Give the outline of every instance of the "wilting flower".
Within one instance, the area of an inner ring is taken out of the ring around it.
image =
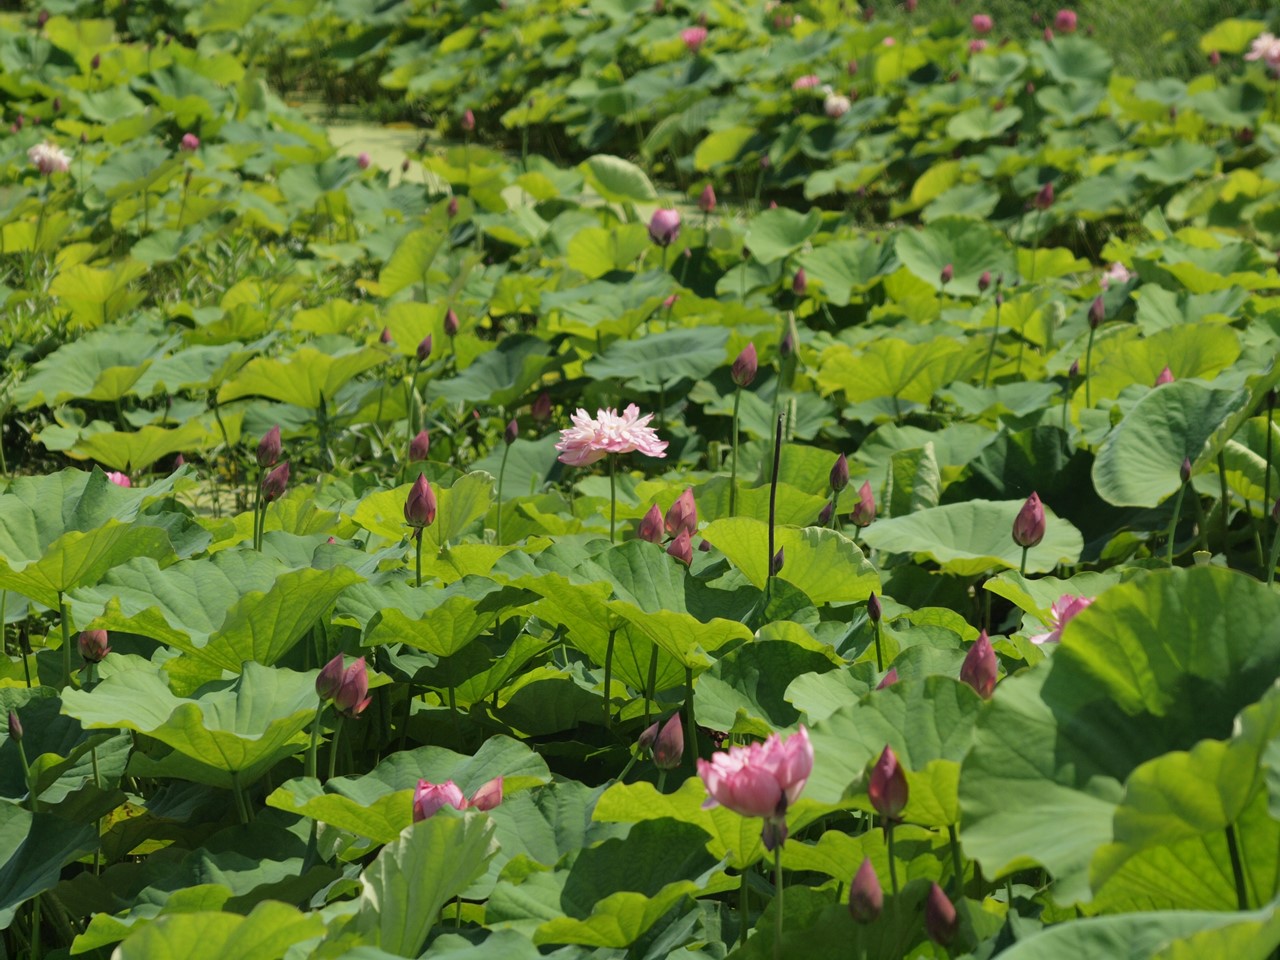
[[[660,208],[653,213],[648,228],[649,234],[654,243],[664,247],[669,246],[679,235],[681,223],[679,211],[674,208],[670,209]]]
[[[879,917],[883,908],[884,894],[870,858],[866,857],[853,878],[850,888],[848,900],[849,914],[859,923],[871,923]]]
[[[827,117],[834,119],[838,119],[848,112],[852,105],[851,99],[844,95],[832,92],[827,95],[824,101],[823,108]]]
[[[819,76],[812,74],[808,74],[800,77],[793,81],[793,90],[797,91],[815,88],[819,86],[821,82]]]
[[[1075,11],[1068,9],[1061,9],[1057,11],[1054,20],[1054,29],[1063,33],[1072,33],[1076,31],[1078,23],[1077,15]]]
[[[437,512],[437,500],[431,485],[424,475],[420,473],[409,492],[403,510],[406,522],[420,533],[421,529],[433,523]]]
[[[130,478],[124,473],[116,471],[106,472],[107,479],[112,483],[118,486],[128,488],[132,486]]]
[[[989,15],[980,13],[972,15],[971,22],[971,28],[976,33],[985,35],[991,32],[994,27],[994,23],[993,18]]]
[[[960,670],[959,679],[970,686],[984,699],[990,699],[993,693],[998,674],[997,660],[987,632],[983,630],[974,644],[967,653]]]
[[[78,648],[82,659],[89,663],[100,663],[110,651],[107,631],[102,629],[82,631],[78,636]]]
[[[1174,382],[1175,378],[1173,373],[1167,364],[1160,373],[1154,383],[1155,387]]]
[[[428,430],[424,429],[418,432],[410,443],[409,450],[409,458],[411,462],[422,461],[427,459],[430,447],[430,436]]]
[[[433,784],[425,780],[419,780],[413,799],[413,821],[418,822],[429,818],[445,806],[450,806],[458,810],[473,808],[485,811],[493,809],[501,803],[503,790],[503,777],[499,776],[483,784],[468,800],[452,779],[440,784]]]
[[[859,499],[850,514],[849,520],[860,528],[868,526],[876,519],[876,504],[870,483],[868,480],[859,488]]]
[[[1017,545],[1024,548],[1034,547],[1040,543],[1046,532],[1046,518],[1042,503],[1036,492],[1032,492],[1020,509],[1013,523],[1012,536]]]
[[[1065,626],[1069,621],[1094,602],[1094,598],[1070,594],[1059,597],[1052,605],[1050,611],[1049,624],[1052,628],[1050,632],[1028,637],[1031,642],[1037,645],[1060,641],[1062,632]]]
[[[574,425],[561,431],[561,440],[554,447],[561,452],[558,459],[562,462],[575,466],[584,466],[596,462],[608,454],[619,454],[637,451],[648,456],[664,458],[668,443],[659,439],[654,429],[648,426],[653,414],[640,415],[638,406],[630,403],[620,416],[614,408],[601,408],[593,420],[585,410],[580,408],[570,417]]]
[[[955,907],[938,884],[933,881],[925,903],[925,926],[928,937],[937,944],[945,946],[951,942],[958,930],[958,917]]]
[[[70,157],[55,145],[47,142],[31,146],[28,151],[28,156],[30,160],[40,173],[47,176],[57,172],[66,172],[70,166]]]
[[[642,540],[653,543],[660,543],[664,536],[664,521],[662,512],[656,504],[652,504],[637,528],[637,537]]]
[[[701,26],[697,26],[683,29],[680,34],[688,52],[692,55],[697,55],[701,47],[707,38],[708,32],[706,28]]]
[[[180,150],[187,152],[193,152],[199,149],[200,145],[200,140],[195,134],[188,132],[182,136],[180,143]]]
[[[757,352],[754,343],[749,343],[740,353],[733,363],[731,369],[731,377],[736,386],[745,388],[753,382],[758,372],[758,361]]]
[[[320,672],[317,677],[315,685],[318,697],[322,700],[332,700],[337,691],[341,685],[344,669],[343,655],[339,653],[330,660]]]
[[[289,462],[285,461],[268,473],[262,480],[262,493],[264,501],[269,503],[279,498],[286,490],[290,476],[290,469]]]
[[[1126,283],[1133,277],[1131,273],[1122,263],[1114,262],[1101,274],[1100,283],[1104,290],[1108,289],[1111,283],[1117,283],[1121,284]]]
[[[371,698],[368,694],[368,678],[364,656],[361,657],[343,672],[340,682],[332,698],[336,711],[348,718],[355,718],[370,704]]]
[[[686,566],[692,565],[692,549],[691,536],[687,530],[683,530],[671,541],[666,550],[667,554]]]
[[[697,530],[697,512],[695,500],[692,488],[688,487],[679,496],[668,511],[665,517],[665,529],[671,536],[676,536],[683,531],[691,535]]]
[[[710,760],[697,759],[697,769],[709,795],[702,808],[723,806],[743,816],[765,818],[764,840],[768,850],[776,849],[786,838],[785,812],[799,797],[812,771],[814,756],[806,729],[802,724],[797,732],[784,741],[776,734],[771,735],[762,743],[732,747],[727,751],[714,753]]]
[[[699,209],[705,214],[709,214],[715,210],[717,203],[717,199],[712,185],[708,183],[701,192],[698,202]]]
[[[261,438],[257,448],[256,455],[258,466],[263,469],[276,465],[282,451],[281,434],[280,427],[276,424]]]
[[[1252,41],[1249,52],[1243,57],[1247,61],[1262,60],[1268,67],[1274,71],[1280,72],[1280,39],[1269,32],[1265,32]]]
[[[887,745],[873,767],[868,787],[868,797],[875,811],[887,820],[897,821],[907,805],[909,791],[905,773],[891,747]]]

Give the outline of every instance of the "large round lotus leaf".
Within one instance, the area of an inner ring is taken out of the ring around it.
[[[1080,36],[1056,36],[1051,42],[1031,44],[1032,53],[1057,82],[1065,84],[1077,84],[1087,82],[1106,84],[1113,66],[1113,61],[1106,51],[1098,43]]]
[[[819,228],[822,218],[819,210],[812,210],[806,215],[780,207],[753,217],[744,243],[758,263],[767,264],[781,260],[798,250]]]
[[[1005,235],[983,222],[965,217],[947,217],[935,220],[928,227],[914,231],[904,231],[897,235],[895,247],[899,259],[915,275],[936,289],[954,296],[978,296],[978,280],[984,272],[1013,277],[1016,267],[1012,249]],[[954,275],[948,284],[942,284],[942,272],[950,264]]]
[[[656,191],[645,173],[633,163],[615,156],[599,155],[590,158],[579,167],[587,177],[588,184],[605,199],[612,202],[651,202],[657,198]]]

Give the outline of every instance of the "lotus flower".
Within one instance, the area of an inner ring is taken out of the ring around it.
[[[800,77],[793,81],[792,88],[797,91],[816,88],[820,85],[821,81],[817,75],[809,74]]]
[[[653,543],[660,543],[664,537],[664,521],[662,512],[657,504],[653,504],[643,518],[637,528],[637,537],[642,540]]]
[[[1088,320],[1091,328],[1096,329],[1105,319],[1105,302],[1100,294],[1091,303],[1088,313]]]
[[[580,408],[570,417],[574,425],[561,431],[561,438],[554,448],[561,451],[558,460],[574,466],[585,466],[600,460],[608,454],[639,452],[647,456],[664,458],[668,443],[659,439],[654,429],[648,426],[653,414],[640,415],[638,406],[631,404],[626,407],[620,416],[614,408],[598,409],[596,419],[591,418],[586,410]]]
[[[461,125],[463,130],[469,133],[474,131],[476,127],[476,119],[472,109],[466,109],[461,119]]]
[[[443,323],[443,328],[446,335],[450,337],[456,336],[460,326],[460,322],[458,316],[453,308],[449,308],[446,313]]]
[[[1037,210],[1044,211],[1050,208],[1054,201],[1054,190],[1052,182],[1047,182],[1041,188],[1034,199],[1033,204]]]
[[[368,169],[371,164],[371,156],[366,152],[360,152],[357,157],[357,167],[362,170]]]
[[[691,535],[697,530],[697,510],[692,488],[688,487],[676,500],[668,511],[665,517],[665,528],[668,534],[675,536],[682,532],[687,532]]]
[[[1252,41],[1249,52],[1243,57],[1247,61],[1253,61],[1262,60],[1268,67],[1274,71],[1280,72],[1280,39],[1269,32],[1264,32]]]
[[[78,637],[78,648],[82,659],[89,663],[100,663],[110,651],[107,631],[102,629],[82,631]]]
[[[687,530],[682,530],[671,542],[666,549],[666,553],[687,567],[691,565],[692,557],[692,549],[691,536]]]
[[[829,483],[832,490],[837,493],[843,491],[849,483],[849,468],[847,457],[841,452],[829,473]]]
[[[705,214],[710,214],[715,210],[717,203],[716,195],[711,184],[707,184],[702,191],[699,197],[698,204],[700,210]]]
[[[867,607],[868,617],[872,623],[878,623],[881,621],[883,614],[882,602],[876,594],[872,592],[869,597],[867,603]]]
[[[423,461],[427,459],[430,447],[430,436],[427,430],[423,429],[417,433],[410,443],[409,452],[409,458],[411,462]]]
[[[996,657],[987,632],[983,630],[974,644],[967,653],[959,674],[959,679],[970,686],[984,699],[988,699],[992,696],[998,675],[998,666]]]
[[[261,438],[256,451],[256,457],[258,466],[263,469],[274,466],[278,461],[282,451],[281,434],[280,427],[276,424]]]
[[[865,924],[875,921],[882,913],[884,898],[883,891],[869,856],[865,857],[862,864],[854,876],[850,886],[848,905],[849,912],[855,921]]]
[[[1038,645],[1059,642],[1064,628],[1069,621],[1094,602],[1094,598],[1068,594],[1060,597],[1051,605],[1049,623],[1052,629],[1047,633],[1039,634],[1029,637],[1030,642]]]
[[[333,696],[334,708],[345,717],[355,719],[369,704],[372,698],[368,696],[368,678],[365,660],[362,656],[343,672],[339,685]]]
[[[66,172],[70,166],[70,157],[54,144],[45,142],[31,146],[28,151],[28,158],[41,174],[47,176],[57,172]]]
[[[874,810],[887,820],[897,821],[907,804],[909,792],[905,773],[891,747],[887,745],[873,767],[868,787],[868,796]]]
[[[437,512],[437,500],[431,485],[424,475],[420,473],[409,492],[403,510],[406,522],[418,532],[414,535],[420,535],[421,529],[433,523]]]
[[[1114,262],[1103,273],[1100,278],[1100,284],[1104,290],[1108,289],[1111,283],[1117,283],[1121,284],[1126,283],[1133,277],[1130,272],[1122,263]]]
[[[290,467],[289,462],[285,461],[267,474],[262,481],[262,493],[264,501],[269,503],[279,498],[286,490],[290,476]]]
[[[971,27],[974,32],[983,35],[990,33],[994,27],[994,23],[993,18],[989,15],[980,13],[972,15],[971,22]]]
[[[723,806],[743,816],[766,818],[763,837],[770,852],[785,841],[787,833],[785,815],[787,808],[797,800],[812,771],[814,756],[806,729],[802,724],[797,732],[784,741],[776,734],[771,735],[762,743],[732,747],[727,751],[714,753],[710,760],[697,759],[697,769],[708,793],[703,809]]]
[[[654,763],[659,769],[670,770],[679,766],[683,757],[684,739],[681,715],[677,711],[662,725],[656,720],[642,737],[642,741],[653,730],[652,736],[648,741]]]
[[[850,514],[849,520],[860,528],[868,526],[876,519],[876,504],[870,483],[866,481],[859,489],[859,500]]]
[[[200,148],[200,140],[195,134],[188,132],[182,136],[180,143],[180,150],[188,152],[194,152]]]
[[[503,777],[499,776],[483,784],[468,800],[457,785],[450,779],[441,784],[433,784],[425,780],[419,780],[413,799],[413,817],[414,823],[429,818],[445,806],[451,806],[458,810],[472,808],[484,811],[491,810],[501,803],[503,796]]]
[[[318,674],[315,685],[318,697],[322,700],[332,700],[341,685],[344,669],[344,656],[340,653],[332,658]]]
[[[130,488],[132,485],[130,478],[124,473],[115,471],[111,471],[106,474],[107,479],[112,483],[118,486],[126,488]]]
[[[1167,364],[1160,373],[1154,383],[1155,387],[1174,382],[1175,378],[1173,373]]]
[[[832,119],[838,119],[847,113],[851,108],[852,102],[849,97],[833,92],[827,95],[824,101],[823,107],[825,115]]]
[[[1054,29],[1063,33],[1074,33],[1078,25],[1078,19],[1075,11],[1068,9],[1061,9],[1057,11],[1054,20]]]
[[[431,355],[433,348],[433,339],[430,333],[421,340],[416,349],[416,358],[419,363],[425,363]]]
[[[648,228],[650,236],[653,242],[663,247],[669,246],[679,235],[681,224],[679,210],[660,208],[653,213]]]
[[[750,385],[758,374],[758,357],[754,343],[749,343],[740,353],[733,363],[731,369],[731,378],[736,386],[744,388]]]
[[[1015,542],[1018,546],[1029,549],[1039,544],[1046,533],[1046,519],[1043,506],[1037,493],[1032,492],[1019,511],[1013,524],[1012,535]]]
[[[680,35],[686,47],[688,53],[696,56],[708,36],[708,32],[706,28],[702,26],[696,26],[682,30]]]
[[[955,907],[938,884],[932,882],[925,903],[925,926],[928,937],[937,944],[945,947],[953,940],[958,930],[958,917]]]

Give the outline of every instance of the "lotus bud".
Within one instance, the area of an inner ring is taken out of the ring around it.
[[[990,699],[997,681],[998,669],[996,656],[985,629],[980,634],[978,639],[969,650],[961,667],[959,679],[970,686],[984,699]]]
[[[1069,368],[1068,373],[1069,378],[1074,379],[1079,377],[1080,373],[1079,359],[1074,360]]]
[[[449,308],[446,312],[443,324],[443,328],[446,335],[450,337],[456,336],[459,330],[460,324],[458,316],[453,308]]]
[[[881,622],[883,614],[883,610],[882,603],[876,593],[872,592],[869,597],[867,603],[867,607],[868,617],[873,624],[877,624]]]
[[[837,493],[843,491],[849,483],[849,465],[846,457],[842,452],[829,472],[829,482],[832,490]]]
[[[24,734],[23,727],[16,712],[11,709],[8,715],[8,736],[14,741],[19,743],[23,740]]]
[[[384,345],[391,344],[393,339],[391,332],[388,327],[384,327],[381,332],[379,338],[380,343]]]
[[[757,352],[754,343],[749,343],[740,353],[733,363],[731,369],[731,378],[736,386],[742,388],[748,387],[754,380],[758,372],[758,361]]]
[[[1216,67],[1220,65],[1221,61],[1221,56],[1219,50],[1212,50],[1209,55],[1209,61],[1212,67]]]
[[[1016,545],[1025,548],[1033,548],[1042,541],[1046,530],[1046,519],[1042,503],[1036,492],[1032,492],[1019,511],[1013,524],[1012,534]]]
[[[332,700],[341,685],[344,668],[343,654],[339,653],[332,658],[321,670],[317,677],[315,684],[316,693],[321,700]]]
[[[943,286],[951,282],[954,276],[954,269],[953,264],[947,263],[942,269],[940,275],[940,281]]]
[[[115,485],[129,489],[132,485],[130,478],[122,472],[113,471],[106,474],[108,480]]]
[[[264,501],[269,503],[279,498],[286,490],[290,477],[290,469],[289,462],[285,461],[273,469],[262,480],[262,492]]]
[[[1180,468],[1180,479],[1183,484],[1186,484],[1190,479],[1192,472],[1192,464],[1189,458],[1184,458]]]
[[[670,312],[678,301],[680,295],[673,293],[664,299],[662,306],[665,311]]]
[[[338,712],[348,718],[356,718],[369,704],[372,698],[368,696],[368,677],[364,657],[361,657],[343,672],[339,685],[333,696],[333,703]]]
[[[1033,202],[1034,207],[1038,210],[1043,211],[1048,210],[1052,205],[1054,201],[1054,189],[1051,181],[1044,184],[1037,194]]]
[[[859,490],[859,500],[850,514],[849,518],[852,523],[859,527],[869,526],[876,518],[876,504],[870,483],[866,481]]]
[[[459,207],[457,198],[456,196],[450,198],[446,208],[447,215],[450,219],[455,218],[458,214]]]
[[[780,359],[785,360],[791,357],[795,352],[795,339],[792,332],[789,328],[779,343],[779,353]]]
[[[659,769],[668,770],[674,769],[680,765],[683,756],[684,739],[681,716],[678,712],[670,717],[658,732],[652,747],[652,756],[654,763]]]
[[[101,67],[101,57],[100,53],[96,53],[91,60],[91,70],[96,71]]]
[[[853,878],[850,888],[848,900],[849,913],[855,921],[865,924],[875,921],[883,911],[884,894],[870,858],[866,857]]]
[[[37,18],[37,24],[39,29],[43,29],[50,17],[49,11],[43,9],[39,11]]]
[[[971,22],[971,28],[976,33],[985,35],[989,33],[993,30],[994,24],[993,18],[989,15],[981,13],[972,15]]]
[[[552,410],[551,397],[544,391],[536,398],[531,406],[531,415],[534,420],[538,422],[544,422],[550,418]]]
[[[656,740],[661,727],[661,721],[659,720],[654,722],[641,733],[637,740],[637,747],[642,755],[650,753]]]
[[[468,806],[483,811],[488,811],[494,809],[503,801],[503,786],[504,778],[500,775],[482,785],[471,797]]]
[[[637,528],[637,538],[652,543],[660,543],[664,536],[664,527],[663,514],[657,504],[653,504],[643,518]]]
[[[692,488],[688,487],[681,493],[667,513],[665,519],[665,526],[666,532],[674,537],[683,531],[691,535],[697,530],[697,513],[695,500]]]
[[[881,690],[889,687],[895,684],[899,681],[899,675],[895,668],[890,668],[878,684],[876,689]]]
[[[519,435],[519,425],[517,419],[513,418],[506,426],[503,437],[505,443],[508,447],[515,442]]]
[[[52,109],[55,114],[62,112],[62,102],[60,96],[55,96],[52,101]]]
[[[958,930],[958,917],[955,907],[938,884],[933,882],[925,902],[925,926],[928,937],[934,942],[945,947],[953,940]]]
[[[785,562],[785,555],[783,547],[779,547],[778,551],[774,555],[771,561],[769,574],[776,577],[781,571]]]
[[[172,466],[172,469],[176,471],[186,464],[185,458],[182,453],[178,453],[174,458]]]
[[[263,469],[274,466],[278,461],[282,451],[281,433],[279,425],[275,425],[261,438],[257,448],[256,458],[259,467]]]
[[[904,8],[906,13],[910,14],[915,12],[918,6],[918,0],[904,0]]]
[[[710,552],[712,545],[707,539],[701,539],[698,548],[699,552]]]
[[[470,108],[464,111],[461,121],[461,125],[463,130],[469,133],[474,131],[476,127],[476,121],[474,113]]]
[[[668,209],[658,208],[652,216],[648,228],[650,236],[653,242],[663,247],[669,246],[679,235],[681,223],[679,211],[675,209]]]
[[[1091,303],[1088,313],[1088,318],[1089,324],[1092,329],[1096,329],[1105,319],[1105,304],[1101,295],[1097,295]]]
[[[194,152],[200,148],[200,140],[195,134],[188,132],[182,136],[180,143],[180,150],[187,152]]]
[[[868,787],[868,797],[875,811],[887,820],[897,821],[907,805],[909,792],[906,775],[891,747],[887,745],[873,767]]]
[[[401,167],[402,175],[408,172],[410,168],[411,164],[410,159],[407,157],[402,160]]]
[[[448,806],[458,810],[465,810],[468,804],[464,795],[453,781],[449,780],[442,784],[433,784],[425,780],[420,780],[414,793],[413,802],[413,819],[415,823],[428,819],[441,809]]]
[[[834,514],[834,501],[828,501],[821,510],[817,518],[816,524],[820,527],[825,527],[829,525]]]
[[[698,202],[699,209],[705,214],[710,214],[715,210],[717,201],[715,193],[712,185],[708,183],[701,192]]]
[[[859,69],[859,66],[857,60],[849,60],[846,66],[846,71],[849,76],[853,76],[857,74]]]
[[[409,447],[409,456],[410,462],[423,461],[427,459],[430,448],[430,436],[427,430],[423,428],[412,440]]]
[[[989,271],[985,271],[980,275],[977,286],[978,286],[979,292],[984,292],[991,286],[992,278]]]
[[[1046,27],[1043,32],[1043,38],[1046,43],[1052,44],[1054,40],[1055,36],[1052,28]]]
[[[799,268],[796,272],[793,278],[792,285],[792,291],[796,296],[801,297],[805,296],[807,292],[807,276],[803,268]]]
[[[100,663],[110,651],[107,631],[102,629],[82,631],[78,636],[78,648],[82,659],[89,663]]]
[[[432,352],[433,345],[432,340],[432,335],[428,334],[420,342],[416,349],[416,358],[419,363],[425,363],[429,358]]]
[[[666,550],[667,554],[671,556],[686,566],[691,565],[692,555],[691,537],[687,530],[683,530],[672,541]]]
[[[1159,374],[1154,384],[1155,387],[1174,382],[1175,378],[1170,368],[1167,364]]]
[[[437,512],[437,500],[431,485],[424,475],[420,473],[409,492],[403,510],[406,523],[418,530],[433,523]]]
[[[1275,502],[1270,512],[1273,522],[1280,524],[1280,497]]]
[[[357,157],[357,164],[359,169],[363,170],[368,169],[371,164],[371,156],[366,152],[360,152]]]

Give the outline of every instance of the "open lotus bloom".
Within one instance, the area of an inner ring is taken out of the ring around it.
[[[599,409],[594,419],[582,408],[570,416],[574,426],[561,430],[561,438],[554,448],[561,451],[558,460],[574,466],[584,466],[595,462],[610,454],[636,452],[663,459],[668,443],[659,439],[654,429],[648,426],[653,414],[640,415],[638,406],[631,404],[626,407],[620,416],[614,408]]]
[[[1063,628],[1067,623],[1084,609],[1094,602],[1094,598],[1075,595],[1063,595],[1053,603],[1050,612],[1049,624],[1052,628],[1049,632],[1034,635],[1027,638],[1033,643],[1039,645],[1047,643],[1055,643],[1060,641]]]
[[[503,777],[499,776],[485,783],[468,800],[452,779],[440,784],[434,784],[426,780],[419,780],[413,799],[413,818],[415,822],[429,818],[445,806],[460,810],[472,808],[484,811],[493,809],[501,803],[503,796]]]

